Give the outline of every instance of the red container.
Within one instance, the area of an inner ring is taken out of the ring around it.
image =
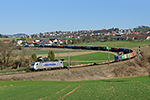
[[[76,46],[76,48],[80,49],[82,46]]]

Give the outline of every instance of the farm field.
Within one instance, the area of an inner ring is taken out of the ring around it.
[[[123,48],[137,48],[139,46],[144,47],[150,44],[150,41],[132,41],[134,42],[130,41],[108,41],[104,42],[97,42],[83,43],[74,44],[77,46],[108,46],[110,48],[111,47],[115,47],[115,43],[116,45],[116,47]]]
[[[106,52],[95,52],[97,53],[93,53],[81,55],[71,57],[72,59],[76,59],[80,61],[87,61],[94,60],[92,61],[97,60],[108,60],[108,53]],[[110,52],[110,59],[114,59],[114,54],[111,54]],[[68,59],[68,57],[61,57],[61,59],[69,60]]]
[[[108,53],[106,52],[95,52],[97,53],[83,54],[85,55],[71,56],[70,59],[72,61],[92,61],[90,62],[94,61],[107,60],[108,60]],[[63,60],[68,61],[68,57],[60,57],[57,59],[65,59]],[[111,54],[110,52],[110,60],[114,59],[114,54]],[[87,62],[78,62],[78,64],[85,64],[89,62]],[[65,67],[67,64],[65,61],[64,63]]]
[[[37,55],[42,54],[48,54],[49,51],[47,50],[36,50],[34,51]],[[68,51],[54,51],[54,53],[68,53]],[[70,51],[70,53],[73,52],[86,52],[84,51]]]
[[[1,41],[5,40],[9,40],[12,41],[14,39],[16,42],[17,39],[21,39],[20,38],[0,38]]]
[[[49,50],[32,50],[30,52],[35,53],[36,55],[41,55],[41,54],[48,54]],[[64,52],[63,50],[56,50],[57,51],[53,50],[56,55],[57,53],[68,53],[68,51],[65,50]],[[22,55],[20,54],[21,52],[20,50],[15,50],[14,53],[16,53],[17,55]],[[79,51],[76,50],[76,51],[70,51],[71,54],[72,52],[85,52],[85,51],[81,51],[81,50]],[[87,52],[87,51],[86,52]]]
[[[95,80],[89,81],[73,81],[75,82],[67,81],[69,82],[61,81],[1,81],[0,84],[0,91],[1,89],[0,96],[1,94],[0,99],[3,100],[38,100],[36,99],[45,100],[58,100],[62,99],[69,100],[96,100],[96,99],[100,100],[111,99],[111,100],[118,99],[123,100],[121,99],[134,100],[132,99],[146,100],[150,99],[150,94],[149,96],[150,88],[150,77],[148,76],[141,76],[139,77],[124,78],[112,79]]]

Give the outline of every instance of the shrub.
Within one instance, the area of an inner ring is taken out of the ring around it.
[[[48,57],[49,62],[50,61],[54,61],[55,59],[55,55],[53,51],[49,50]]]

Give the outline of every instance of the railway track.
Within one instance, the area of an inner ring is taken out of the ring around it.
[[[47,74],[48,76],[49,73],[60,72],[66,72],[67,70],[67,72],[70,71],[76,70],[87,69],[101,67],[106,66],[117,65],[123,63],[125,63],[129,61],[133,61],[135,59],[133,58],[129,60],[125,60],[118,62],[113,61],[115,60],[111,60],[109,64],[108,63],[106,64],[101,64],[93,65],[81,66],[83,67],[79,66],[74,66],[73,68],[73,66],[69,68],[69,71],[68,68],[68,67],[62,69],[48,70],[38,71],[28,72],[20,73],[6,74],[0,74],[0,80],[10,80],[15,77],[17,78],[18,76],[18,78],[23,77],[27,77],[25,78],[29,77],[41,75],[46,75]]]

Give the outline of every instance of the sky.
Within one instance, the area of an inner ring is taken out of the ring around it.
[[[47,32],[60,31],[67,31],[88,30],[101,30],[102,28],[106,28],[106,29],[114,27],[114,28],[125,29],[134,28],[143,25],[149,26],[150,24],[150,10],[149,3],[150,5],[150,0],[0,0],[0,34],[9,35],[19,33],[34,34]]]

